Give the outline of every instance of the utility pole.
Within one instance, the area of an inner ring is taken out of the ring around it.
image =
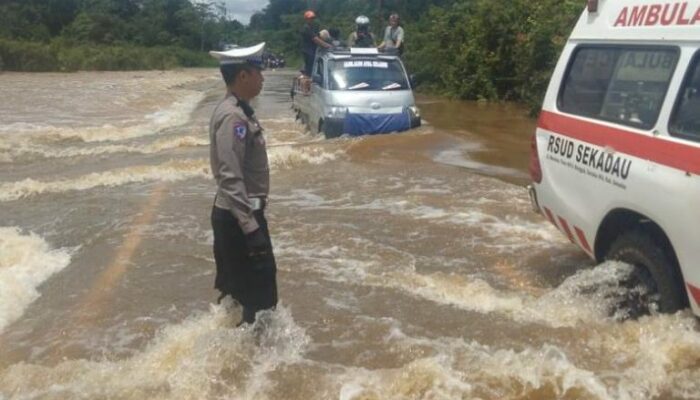
[[[200,14],[201,23],[200,28],[201,26],[200,37],[200,51],[204,51],[205,31],[205,22],[207,17],[211,16],[211,8],[213,5],[213,3],[204,2],[202,3],[197,3],[196,8]]]
[[[204,50],[204,17],[202,14],[201,19],[201,23],[200,42],[200,51],[203,52]]]

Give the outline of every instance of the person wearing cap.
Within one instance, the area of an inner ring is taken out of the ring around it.
[[[305,22],[301,32],[301,41],[302,53],[304,61],[304,67],[303,72],[306,77],[310,77],[313,70],[313,64],[315,57],[317,47],[330,48],[333,46],[325,41],[319,36],[319,29],[315,21],[316,15],[314,11],[309,10],[304,13]]]
[[[220,52],[210,52],[220,63],[220,70],[227,89],[226,97],[216,106],[210,121],[210,155],[211,169],[218,187],[211,215],[211,220],[214,236],[214,252],[216,267],[215,288],[221,292],[220,300],[229,295],[243,307],[241,324],[254,322],[258,311],[273,308],[277,305],[276,265],[267,224],[264,213],[269,191],[269,167],[263,131],[249,102],[261,92],[264,79],[262,75],[262,55],[265,43],[256,46]]]
[[[389,25],[385,29],[384,38],[382,43],[377,47],[381,50],[393,50],[397,51],[399,55],[403,55],[404,43],[404,32],[403,28],[400,24],[400,16],[396,13],[392,13],[389,18]]]

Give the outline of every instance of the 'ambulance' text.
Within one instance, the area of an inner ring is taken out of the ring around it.
[[[614,24],[615,27],[648,26],[693,25],[700,22],[700,6],[696,9],[688,9],[688,2],[673,2],[673,3],[627,6],[622,9]]]

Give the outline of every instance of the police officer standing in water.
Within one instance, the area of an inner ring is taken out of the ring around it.
[[[276,266],[267,224],[264,214],[269,190],[269,167],[265,140],[262,129],[249,102],[261,92],[264,79],[262,75],[262,55],[265,43],[254,46],[221,52],[210,52],[220,63],[220,70],[227,88],[226,98],[217,105],[210,120],[210,155],[211,169],[218,187],[211,216],[214,238],[214,252],[216,267],[215,288],[221,292],[220,301],[228,295],[242,305],[242,320],[238,325],[254,323],[257,311],[275,308],[277,303]]]

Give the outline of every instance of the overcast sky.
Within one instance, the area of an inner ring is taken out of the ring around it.
[[[269,2],[268,0],[223,0],[228,10],[230,18],[233,18],[246,25],[250,22],[250,18],[252,14],[265,8]]]

